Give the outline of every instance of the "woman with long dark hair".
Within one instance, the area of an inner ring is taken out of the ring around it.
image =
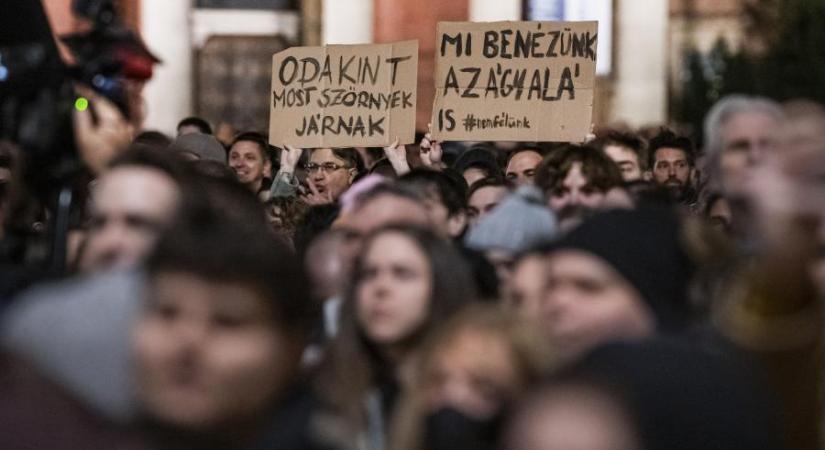
[[[342,307],[340,332],[327,351],[325,365],[321,367],[320,389],[324,398],[329,399],[343,448],[386,449],[386,431],[403,378],[424,337],[433,329],[475,298],[474,285],[470,274],[460,255],[445,241],[428,230],[404,226],[389,226],[375,231],[367,239],[360,259],[356,265],[350,289]]]

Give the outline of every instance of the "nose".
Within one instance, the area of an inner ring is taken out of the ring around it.
[[[382,277],[377,280],[373,287],[373,291],[377,299],[378,298],[387,298],[390,291],[390,283],[383,279],[385,277]]]
[[[558,287],[548,288],[544,294],[541,302],[540,309],[541,315],[548,325],[554,325],[563,318],[570,302],[572,301],[572,297],[568,294],[566,290]]]
[[[369,281],[369,291],[374,299],[381,300],[388,298],[391,291],[391,283],[385,275],[380,274]]]
[[[184,318],[177,323],[176,331],[177,339],[182,347],[190,348],[196,348],[205,340],[208,333],[208,323],[204,320],[196,318]]]
[[[170,337],[173,337],[168,344],[174,356],[174,360],[179,368],[186,368],[193,369],[197,364],[200,352],[208,335],[208,326],[205,321],[196,319],[192,317],[185,317],[178,320]]]
[[[581,200],[580,198],[580,194],[578,190],[579,189],[572,189],[568,195],[568,196],[566,204],[569,205],[580,205]]]
[[[764,142],[751,142],[748,149],[747,156],[747,162],[749,166],[754,166],[760,163],[762,159],[764,154],[769,146],[769,144]]]
[[[675,177],[676,175],[676,170],[675,166],[672,165],[668,167],[668,175],[672,177]]]
[[[123,228],[113,224],[109,224],[90,237],[88,248],[89,253],[88,258],[91,264],[97,267],[107,267],[113,265],[126,254],[126,237]]]

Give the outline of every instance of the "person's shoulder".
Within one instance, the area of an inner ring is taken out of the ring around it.
[[[289,450],[339,450],[333,439],[324,430],[325,409],[315,393],[307,386],[302,384],[292,388],[273,409],[262,436],[250,450],[280,449]]]
[[[114,423],[97,414],[57,385],[49,380],[24,361],[8,353],[0,351],[0,449],[36,448],[132,449],[139,448],[137,439],[129,430]]]

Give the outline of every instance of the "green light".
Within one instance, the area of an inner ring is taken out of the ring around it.
[[[83,97],[78,97],[80,98],[77,98],[74,105],[76,110],[80,111],[84,111],[88,108],[89,104],[89,100]]]

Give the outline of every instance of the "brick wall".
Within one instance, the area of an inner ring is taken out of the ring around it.
[[[467,21],[469,16],[469,0],[374,0],[374,41],[378,43],[414,39],[419,39],[419,63],[416,129],[424,132],[430,119],[434,94],[435,51],[436,47],[435,39],[438,21]]]

